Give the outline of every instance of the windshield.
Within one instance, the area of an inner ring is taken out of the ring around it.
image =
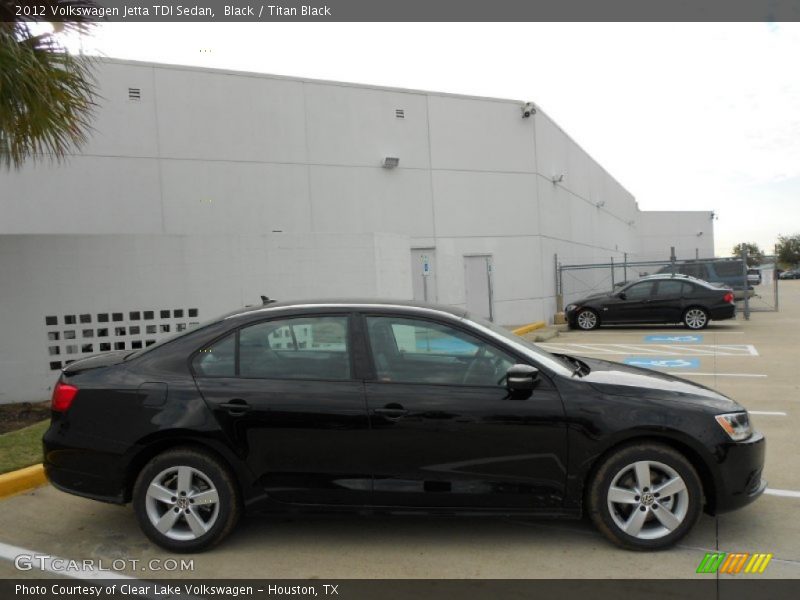
[[[509,330],[485,319],[471,314],[467,314],[464,320],[468,321],[482,329],[487,330],[491,333],[514,346],[518,350],[530,356],[536,362],[545,366],[549,369],[563,375],[568,376],[572,373],[565,365],[563,361],[558,359],[556,356],[542,349],[534,343],[527,340],[515,334]]]

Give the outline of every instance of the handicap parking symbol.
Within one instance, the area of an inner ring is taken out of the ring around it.
[[[644,337],[644,341],[647,343],[701,343],[703,339],[703,335],[648,335]]]
[[[633,366],[655,369],[659,368],[674,369],[697,369],[700,365],[700,360],[696,358],[670,358],[648,357],[629,357],[624,360],[625,364]]]

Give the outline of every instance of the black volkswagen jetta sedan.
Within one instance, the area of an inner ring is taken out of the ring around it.
[[[630,324],[683,323],[687,328],[697,330],[705,328],[711,320],[721,320],[735,318],[735,294],[731,288],[710,283],[686,275],[660,274],[643,277],[612,292],[594,294],[570,304],[565,309],[565,317],[570,327],[586,330],[594,329],[604,324]]]
[[[614,542],[629,549],[659,549],[673,544],[691,529],[703,509],[712,514],[747,505],[763,492],[764,437],[751,429],[747,411],[736,402],[708,388],[675,377],[605,361],[550,354],[506,330],[454,308],[369,300],[281,303],[239,311],[140,351],[105,353],[66,366],[52,393],[52,424],[44,436],[45,470],[54,486],[70,493],[113,503],[132,503],[143,532],[154,542],[172,551],[197,551],[216,544],[232,531],[244,510],[328,510],[576,517],[588,511],[597,527]]]

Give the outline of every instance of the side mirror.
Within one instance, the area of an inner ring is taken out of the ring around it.
[[[620,291],[617,295],[620,299],[625,300],[627,297],[626,293],[623,290],[621,293]]]
[[[524,364],[515,364],[508,369],[506,377],[506,383],[508,388],[513,391],[531,390],[535,388],[539,378],[539,370],[532,366]]]

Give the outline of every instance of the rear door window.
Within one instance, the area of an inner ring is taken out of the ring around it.
[[[743,277],[743,263],[740,261],[730,261],[726,262],[720,262],[714,263],[715,270],[719,277],[729,278],[738,276]]]
[[[683,282],[676,280],[663,280],[658,282],[656,294],[657,299],[669,299],[678,298],[682,295]]]
[[[239,336],[239,373],[240,377],[324,380],[351,380],[351,370],[348,337],[348,316],[321,316],[317,317],[300,317],[260,323],[241,329]]]
[[[707,266],[702,264],[685,264],[680,266],[678,271],[683,274],[698,278],[698,279],[707,280],[709,276]]]

